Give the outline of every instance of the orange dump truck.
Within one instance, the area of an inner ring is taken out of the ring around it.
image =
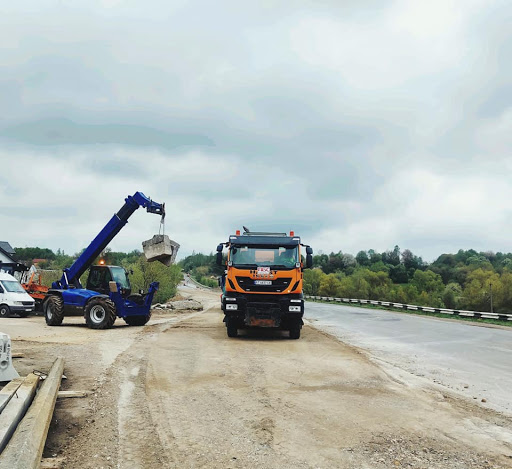
[[[284,233],[250,232],[246,229],[242,236],[239,231],[229,237],[229,242],[218,244],[217,251],[217,264],[223,265],[223,248],[227,248],[226,270],[222,280],[223,293],[221,299],[221,306],[225,316],[228,337],[237,337],[239,329],[258,328],[273,328],[289,331],[290,339],[299,339],[303,320],[304,308],[303,289],[303,270],[312,266],[312,248],[301,243],[300,237],[295,236],[294,232]],[[305,266],[302,261],[302,248],[305,249]]]

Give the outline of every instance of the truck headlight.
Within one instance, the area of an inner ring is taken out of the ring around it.
[[[299,306],[289,306],[289,312],[299,312],[301,311],[301,307]]]
[[[236,304],[226,304],[226,310],[236,310],[238,309],[238,305]]]
[[[21,301],[14,301],[14,304],[17,305],[23,305],[23,302]]]

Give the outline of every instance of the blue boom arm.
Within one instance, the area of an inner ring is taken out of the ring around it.
[[[85,250],[72,265],[70,268],[64,269],[63,274],[60,281],[52,283],[52,288],[63,289],[67,289],[71,284],[78,288],[82,288],[79,280],[82,274],[88,269],[95,259],[107,246],[110,242],[126,224],[130,216],[141,206],[146,208],[147,212],[158,214],[165,218],[165,204],[160,204],[153,201],[140,192],[136,192],[133,196],[129,196],[125,199],[125,203],[121,208],[111,219]]]

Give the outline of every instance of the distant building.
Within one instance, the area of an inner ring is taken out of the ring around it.
[[[0,241],[0,262],[7,263],[11,263],[16,262],[15,257],[14,259],[15,253],[15,251],[8,242],[4,241]]]

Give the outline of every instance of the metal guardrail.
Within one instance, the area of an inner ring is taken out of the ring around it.
[[[203,289],[213,290],[213,288],[202,284],[195,280],[192,276],[188,276],[188,280],[192,282],[196,287],[205,288]]]
[[[380,306],[394,307],[409,310],[414,310],[427,312],[447,314],[457,316],[462,316],[478,318],[502,320],[503,321],[512,321],[512,314],[508,314],[462,310],[455,310],[443,308],[438,308],[423,306],[403,304],[387,301],[339,298],[305,295],[305,298],[327,301],[347,303],[368,304]]]

